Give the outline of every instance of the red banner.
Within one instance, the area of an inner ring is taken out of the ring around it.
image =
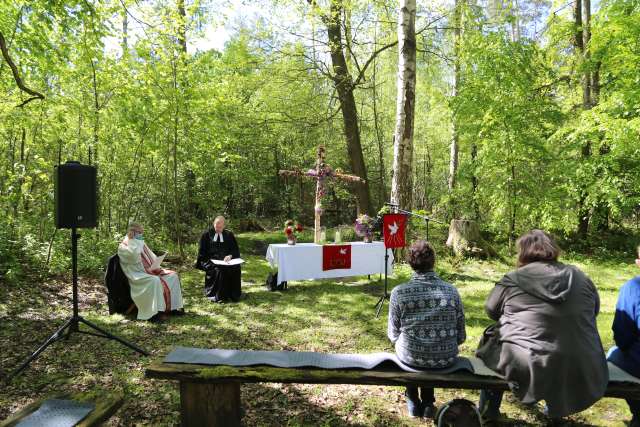
[[[383,217],[383,229],[384,243],[386,248],[400,248],[405,246],[405,232],[407,220],[407,216],[404,214],[385,214]]]
[[[323,257],[322,261],[323,267],[323,271],[335,269],[351,269],[351,245],[323,245]]]

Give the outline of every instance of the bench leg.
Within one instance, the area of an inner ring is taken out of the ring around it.
[[[186,427],[197,427],[201,426],[218,427],[240,427],[241,416],[240,383],[227,383],[209,384],[180,381],[181,412],[181,426]]]

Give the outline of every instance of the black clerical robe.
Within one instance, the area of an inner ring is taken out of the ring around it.
[[[239,247],[233,233],[227,230],[223,230],[222,235],[222,239],[216,237],[216,233],[214,229],[210,229],[203,234],[200,240],[198,257],[196,267],[201,270],[205,271],[205,296],[219,300],[231,300],[236,301],[240,298],[241,292],[241,270],[240,265],[230,266],[222,266],[212,263],[211,260],[223,260],[228,254],[235,258],[240,258],[240,254]]]

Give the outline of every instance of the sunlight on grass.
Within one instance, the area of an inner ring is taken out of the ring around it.
[[[393,348],[386,336],[388,301],[379,319],[375,318],[375,305],[384,288],[384,280],[379,276],[296,282],[290,282],[288,291],[269,292],[263,284],[270,269],[263,256],[268,242],[281,242],[282,236],[276,233],[253,233],[239,236],[243,257],[248,261],[243,267],[243,298],[239,304],[214,304],[203,297],[203,273],[189,268],[180,268],[187,316],[172,318],[162,325],[128,319],[120,315],[108,316],[105,300],[83,314],[90,320],[152,352],[152,358],[142,358],[112,341],[83,336],[75,337],[67,343],[57,343],[12,384],[0,399],[0,405],[17,405],[37,396],[62,388],[80,389],[109,388],[124,390],[129,395],[124,409],[119,412],[119,422],[127,425],[131,423],[169,425],[178,423],[179,394],[175,385],[162,381],[152,381],[144,379],[144,369],[151,361],[163,357],[175,346],[271,350],[288,350],[350,353],[386,351],[392,352]],[[243,386],[243,401],[247,411],[247,425],[270,425],[260,417],[266,407],[288,425],[417,425],[422,422],[406,418],[401,387],[295,385],[281,386],[267,384]],[[484,330],[491,322],[484,313],[484,302],[494,283],[513,266],[500,261],[462,261],[443,258],[437,264],[438,273],[457,287],[464,302],[468,339],[461,347],[462,355],[472,355]],[[577,256],[564,261],[580,266],[591,277],[601,293],[601,309],[598,324],[605,349],[612,345],[611,324],[618,290],[621,284],[637,272],[632,264],[618,261],[592,260]],[[23,349],[11,359],[16,362],[69,313],[68,302],[48,308],[44,298],[34,297],[40,302],[16,317],[16,323],[0,330],[0,337],[18,339],[21,330],[34,330],[34,336],[21,341]],[[624,402],[618,399],[603,399],[590,409],[571,418],[576,423],[607,426],[620,424],[630,416]],[[538,425],[541,418],[508,395],[502,408],[512,422],[522,425]],[[439,390],[435,393],[439,404],[458,396],[477,401],[477,391]],[[389,280],[389,289],[409,279],[411,272],[407,265],[398,265]],[[3,310],[16,312],[11,302]],[[274,401],[263,399],[266,392]]]

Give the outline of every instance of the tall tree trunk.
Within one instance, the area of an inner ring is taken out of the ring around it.
[[[358,116],[354,93],[354,84],[348,69],[344,53],[341,25],[342,10],[343,6],[340,0],[331,1],[329,16],[325,15],[323,19],[326,23],[333,71],[333,81],[340,102],[349,159],[353,173],[363,179],[365,183],[354,183],[359,211],[365,213],[372,213],[372,207],[370,198],[368,178],[361,145],[360,132],[358,125]]]
[[[584,64],[588,65],[590,58],[590,50],[589,46],[591,35],[590,27],[591,15],[591,0],[582,0],[583,11],[582,16],[582,36],[583,58]],[[590,67],[586,66],[584,71],[583,78],[583,109],[589,109],[593,106],[592,101],[592,80]]]
[[[454,108],[452,112],[452,135],[450,149],[449,176],[448,179],[448,190],[450,199],[450,209],[451,215],[455,218],[457,215],[457,208],[453,193],[455,189],[457,175],[459,155],[459,136],[457,118],[457,113]],[[461,32],[462,0],[455,0],[454,11],[454,77],[452,99],[454,103],[459,93],[460,83],[460,54]]]
[[[509,226],[509,254],[512,255],[515,244],[516,238],[516,229],[517,207],[517,201],[516,180],[516,173],[515,166],[511,164],[510,171],[511,177],[509,185],[509,193],[511,208],[511,216]]]
[[[379,124],[379,116],[377,106],[377,82],[376,78],[377,72],[377,58],[374,58],[371,81],[372,83],[372,96],[375,134],[378,150],[379,172],[379,198],[381,202],[387,200],[386,181],[385,177],[386,175],[384,160],[384,146]],[[376,23],[374,38],[374,48],[376,47],[377,39],[377,25]]]
[[[186,22],[187,23],[186,15],[185,2],[184,0],[177,0],[177,6],[179,22],[178,23],[177,35],[178,43],[182,53],[187,54]]]
[[[100,108],[98,95],[97,80],[97,75],[94,61],[91,59],[92,78],[93,94],[94,118],[93,135],[93,139],[92,143],[89,148],[89,164],[92,164],[92,152],[95,159],[95,163],[98,164],[98,153],[99,131],[99,124]]]
[[[174,230],[178,245],[181,258],[184,258],[184,251],[181,233],[180,211],[178,185],[178,157],[179,129],[180,101],[178,92],[177,75],[178,60],[174,61],[173,73],[174,95],[175,108],[174,113],[172,154],[173,164],[174,217]]]
[[[480,211],[478,201],[478,193],[479,181],[477,175],[477,163],[478,151],[477,144],[473,142],[471,149],[472,174],[471,178],[472,190],[472,201],[474,214],[474,218],[476,221],[480,221]]]
[[[128,49],[128,13],[126,7],[123,6],[122,15],[122,45],[123,57],[128,57],[129,50]]]
[[[410,210],[412,206],[413,184],[413,143],[416,77],[416,43],[415,24],[416,4],[415,0],[400,0],[398,24],[399,58],[397,85],[397,96],[396,127],[394,137],[394,150],[393,173],[391,199],[392,203],[397,204],[403,209]]]
[[[591,84],[591,75],[589,69],[586,64],[589,58],[590,24],[591,13],[590,6],[590,0],[576,0],[574,8],[575,29],[574,38],[574,42],[576,50],[576,54],[581,62],[585,65],[583,74],[581,78],[582,92],[582,107],[585,111],[592,107]],[[587,236],[591,214],[591,210],[587,203],[588,193],[586,188],[581,188],[578,203],[578,235],[584,238]],[[581,153],[582,161],[586,162],[591,155],[591,141],[586,141],[583,146]]]

